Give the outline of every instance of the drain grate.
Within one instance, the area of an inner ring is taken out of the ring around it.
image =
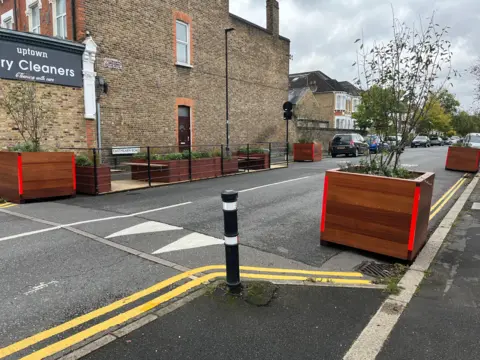
[[[359,272],[365,275],[377,278],[384,278],[392,276],[396,273],[394,264],[386,264],[376,263],[372,261],[364,261],[354,269]]]

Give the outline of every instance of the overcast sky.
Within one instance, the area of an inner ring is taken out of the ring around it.
[[[462,73],[462,77],[454,81],[454,87],[450,89],[460,101],[462,108],[468,110],[472,109],[474,82],[467,70],[480,55],[480,0],[315,0],[279,0],[280,8],[280,33],[291,40],[291,53],[293,57],[290,66],[290,73],[314,70],[321,70],[329,76],[340,81],[345,80],[352,81],[357,70],[351,67],[356,58],[356,46],[354,42],[363,32],[366,44],[376,40],[389,40],[391,36],[392,13],[391,6],[392,4],[397,17],[410,23],[421,18],[425,20],[436,9],[437,24],[451,26],[449,39],[452,43],[454,68]],[[264,27],[266,26],[266,0],[230,0],[230,12]]]

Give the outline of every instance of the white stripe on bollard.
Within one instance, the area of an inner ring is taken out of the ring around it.
[[[223,202],[223,210],[228,211],[232,211],[237,210],[237,202],[233,202],[229,203],[227,202]]]
[[[224,236],[224,240],[226,245],[237,245],[238,243],[238,237],[230,237]]]

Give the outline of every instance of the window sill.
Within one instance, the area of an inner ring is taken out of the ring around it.
[[[178,63],[178,62],[174,64],[179,67],[189,68],[193,68],[193,66],[189,64],[182,63]]]

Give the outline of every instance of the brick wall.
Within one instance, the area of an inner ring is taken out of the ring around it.
[[[282,106],[288,96],[289,42],[229,15],[227,0],[212,0],[207,3],[203,0],[92,0],[86,3],[85,11],[86,29],[90,31],[98,47],[96,72],[105,78],[109,85],[109,93],[101,97],[103,145],[177,145],[177,122],[176,115],[177,99],[190,99],[194,104],[192,109],[195,118],[193,138],[196,144],[225,143],[225,28],[234,27],[235,31],[229,34],[230,124],[231,143],[241,143],[254,141],[283,140],[285,135]],[[191,18],[191,32],[194,56],[191,69],[176,66],[172,63],[175,40],[172,24],[179,12]],[[103,65],[105,58],[119,59],[122,63],[122,70],[107,69]]]
[[[53,107],[55,114],[46,124],[46,134],[42,139],[42,147],[47,150],[53,150],[60,147],[90,147],[95,146],[95,135],[96,129],[94,121],[84,119],[83,116],[84,107],[83,102],[83,89],[66,87],[53,85],[37,84],[37,90],[40,98],[43,94],[47,94],[45,98]],[[14,123],[4,110],[0,105],[0,149],[23,141],[19,134],[14,128]],[[0,104],[4,94],[13,83],[19,84],[17,81],[5,80],[0,80]]]
[[[335,93],[319,93],[314,95],[320,105],[320,118],[323,120],[328,120],[330,123],[330,127],[333,128],[335,127],[334,120],[335,98]]]

